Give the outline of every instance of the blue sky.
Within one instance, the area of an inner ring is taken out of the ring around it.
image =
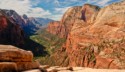
[[[21,15],[25,14],[29,16],[30,17],[37,17],[50,18],[56,20],[60,20],[62,16],[68,8],[72,7],[73,6],[81,6],[86,3],[97,5],[101,7],[105,6],[114,2],[117,2],[121,0],[0,0],[0,8],[3,9],[12,9],[14,10]]]

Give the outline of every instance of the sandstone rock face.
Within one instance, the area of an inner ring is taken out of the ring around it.
[[[63,17],[61,21],[59,22],[53,22],[49,23],[48,28],[47,26],[47,31],[53,34],[57,34],[60,38],[67,38],[68,34],[70,31],[74,23],[77,19],[81,19],[80,15],[81,17],[81,11],[80,11],[82,7],[80,6],[75,6],[77,7],[69,8],[68,12],[67,10]]]
[[[61,21],[61,24],[65,25],[64,26],[64,28],[63,28],[65,31],[65,36],[66,38],[69,32],[70,32],[72,27],[74,24],[74,23],[76,20],[82,18],[80,17],[81,15],[81,11],[80,11],[82,7],[81,6],[78,6],[70,8],[69,7],[68,12],[67,10],[63,17]]]
[[[47,31],[51,33],[56,35],[57,33],[59,37],[63,38],[67,38],[67,37],[71,30],[74,25],[75,22],[78,22],[78,19],[80,23],[81,22],[85,24],[86,22],[90,22],[90,24],[93,20],[92,21],[91,16],[92,16],[94,20],[95,15],[93,15],[94,13],[97,14],[97,12],[101,9],[97,6],[92,5],[88,4],[85,4],[84,7],[80,6],[73,7],[69,8],[63,16],[61,21],[60,22],[56,22],[55,20],[55,22],[51,22],[48,24]]]
[[[52,21],[54,22],[50,22],[47,27],[46,30],[47,31],[52,34],[55,35],[56,35],[61,38],[66,38],[66,36],[65,31],[66,33],[65,28],[63,24],[62,25],[60,21]]]
[[[53,57],[58,65],[66,66],[80,66],[96,68],[116,68],[121,69],[125,68],[125,54],[124,50],[125,42],[125,35],[124,30],[125,20],[125,1],[117,3],[115,3],[105,7],[101,9],[97,6],[86,4],[82,7],[78,8],[77,12],[75,8],[73,8],[69,9],[64,16],[62,20],[62,24],[65,26],[66,30],[68,32],[68,36],[66,32],[65,34],[67,35],[67,40],[66,42],[60,50],[50,57]],[[73,18],[71,18],[68,19],[68,17],[71,17]],[[74,12],[75,13],[70,13],[70,12]],[[74,16],[76,17],[73,17],[72,16],[72,14]],[[66,22],[66,27],[65,25]],[[62,56],[61,58],[59,57]],[[71,19],[71,21],[69,20]],[[71,14],[68,14],[69,13]]]
[[[24,62],[22,61],[28,62],[32,61],[33,57],[33,56],[32,52],[19,49],[15,47],[10,45],[4,46],[5,45],[0,45],[0,61],[6,61],[13,62],[11,61],[18,62],[22,62],[20,61]]]
[[[20,71],[29,70],[34,69],[38,69],[39,67],[39,63],[35,62],[31,62],[33,61],[29,62],[16,62],[17,66],[17,70]]]
[[[17,68],[16,63],[12,62],[0,62],[0,72],[16,72],[17,70]]]
[[[53,21],[55,22],[50,22],[47,27],[46,30],[47,31],[52,34],[56,35],[61,38],[66,38],[66,33],[65,35],[66,31],[64,25],[60,23],[62,22],[59,21]]]
[[[33,60],[33,56],[32,52],[23,50],[13,46],[9,45],[0,45],[0,72],[8,72],[6,71],[13,72],[22,71],[31,69],[38,68],[39,67],[39,63],[31,61]]]
[[[60,23],[59,21],[53,21],[55,22],[50,22],[48,25],[46,30],[52,34],[57,35],[59,34],[60,25],[59,27]]]
[[[16,24],[12,18],[8,18],[4,12],[2,11],[4,10],[0,10],[0,44],[9,44],[13,45],[20,46],[24,43],[24,35],[23,31],[18,24]]]

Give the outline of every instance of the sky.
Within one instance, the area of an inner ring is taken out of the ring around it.
[[[114,2],[117,2],[121,0],[0,0],[0,8],[2,9],[6,9],[11,10],[11,9],[16,11],[17,13],[21,15],[25,14],[29,17],[36,17],[49,18],[55,20],[60,20],[67,9],[73,6],[81,6],[85,4],[86,3],[97,5],[101,7],[103,7]]]

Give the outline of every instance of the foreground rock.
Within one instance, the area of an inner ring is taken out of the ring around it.
[[[16,72],[17,70],[17,68],[16,63],[12,62],[0,62],[0,72]]]
[[[36,69],[24,71],[22,72],[125,72],[125,70],[111,69],[95,69],[82,67],[67,67],[53,66],[48,68],[48,66],[39,66],[44,68],[39,69]]]
[[[33,56],[32,52],[23,50],[13,46],[9,45],[0,45],[0,72],[9,72],[7,71],[11,72],[22,71],[32,69],[38,68],[39,67],[39,63],[35,62],[32,61],[33,57]]]
[[[7,46],[3,45],[0,45],[0,61],[6,61],[13,62],[11,61],[18,62],[31,62],[33,58],[33,56],[32,52],[23,50],[10,45],[5,45]]]

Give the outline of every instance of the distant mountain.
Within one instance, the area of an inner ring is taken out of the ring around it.
[[[54,21],[54,20],[47,18],[34,18],[38,21],[36,22],[39,22],[41,26],[45,26],[46,25],[50,22]]]
[[[22,46],[24,43],[24,34],[23,30],[20,26],[20,25],[15,22],[14,19],[11,18],[7,16],[5,12],[4,11],[0,9],[0,44],[9,44],[17,46]],[[17,14],[16,16],[18,16]]]
[[[28,38],[30,37],[26,36],[26,32],[28,34],[32,31],[36,31],[32,29],[38,29],[37,25],[35,25],[36,21],[33,19],[29,18],[25,15],[22,16],[24,17],[19,16],[15,11],[11,10],[7,11],[9,10],[6,10],[0,9],[0,44],[7,45],[12,45],[22,48],[26,50],[29,50],[33,52],[35,56],[41,55],[45,55],[47,54],[45,50],[44,52],[44,46],[41,45],[35,42]]]
[[[25,33],[27,34],[25,35],[30,35],[35,34],[35,32],[41,28],[43,26],[47,24],[52,21],[54,20],[49,19],[45,18],[47,19],[43,18],[39,18],[29,17],[26,15],[25,14],[21,16],[15,11],[13,10],[4,10],[4,11],[8,17],[12,18],[13,20],[23,28]]]

